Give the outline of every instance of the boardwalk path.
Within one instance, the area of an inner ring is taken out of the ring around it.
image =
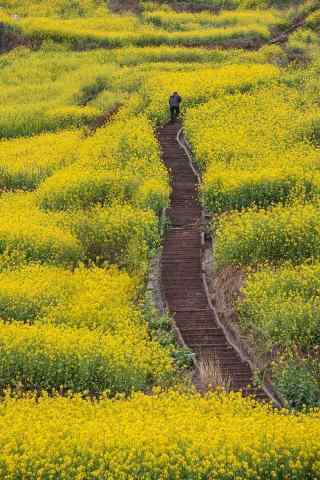
[[[198,361],[213,358],[217,359],[224,374],[228,375],[231,380],[233,390],[242,390],[248,394],[247,385],[252,384],[252,373],[248,364],[242,361],[237,353],[229,344],[222,329],[217,324],[213,313],[209,306],[202,279],[201,254],[201,207],[197,199],[198,180],[190,166],[187,155],[178,143],[176,138],[180,124],[168,124],[159,131],[159,139],[165,164],[171,172],[172,188],[171,204],[168,213],[170,224],[165,241],[161,267],[161,278],[165,299],[186,344],[197,356]],[[257,397],[266,398],[263,392],[259,390]]]

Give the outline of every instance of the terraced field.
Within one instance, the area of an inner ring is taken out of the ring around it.
[[[0,446],[0,479],[271,479],[319,479],[320,370],[319,365],[319,274],[320,270],[319,175],[320,120],[319,113],[320,31],[319,6],[316,1],[298,2],[219,0],[172,2],[73,0],[0,0]],[[169,123],[168,96],[175,90],[182,96],[181,119]]]

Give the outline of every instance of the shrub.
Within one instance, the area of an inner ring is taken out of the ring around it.
[[[303,362],[299,361],[290,360],[287,365],[277,369],[274,373],[275,383],[277,387],[287,401],[290,408],[301,409],[308,407],[320,406],[320,385],[314,377],[308,366],[303,364]]]

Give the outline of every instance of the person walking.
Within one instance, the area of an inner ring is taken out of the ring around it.
[[[180,104],[182,100],[183,99],[179,96],[178,92],[175,92],[170,96],[169,101],[170,112],[171,118],[171,122],[175,122],[174,121],[178,116],[180,113]]]

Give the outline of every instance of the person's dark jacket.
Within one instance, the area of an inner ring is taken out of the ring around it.
[[[170,108],[171,107],[179,107],[180,104],[182,100],[180,96],[178,95],[171,95],[169,101]]]

